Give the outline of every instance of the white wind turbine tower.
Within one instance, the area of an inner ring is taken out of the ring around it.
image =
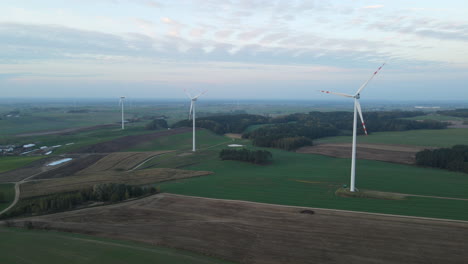
[[[355,174],[356,152],[356,141],[357,119],[357,112],[358,112],[362,123],[365,134],[367,135],[367,132],[362,113],[361,107],[359,101],[361,92],[385,64],[384,62],[372,75],[357,91],[354,95],[350,95],[346,94],[327,91],[320,91],[320,92],[332,94],[350,98],[354,98],[354,109],[353,130],[352,153],[351,173],[350,188],[350,192],[355,192]]]
[[[124,102],[125,96],[121,96],[120,99],[119,103],[121,107],[121,113],[122,117],[121,120],[122,118],[121,123],[121,129],[123,130],[125,128],[124,121]]]
[[[196,127],[196,121],[195,108],[195,104],[198,98],[199,97],[205,93],[207,92],[205,91],[201,93],[196,96],[192,97],[188,91],[186,90],[184,90],[188,97],[191,101],[190,109],[189,114],[189,120],[192,119],[193,121],[193,146],[192,151],[195,152],[196,150],[196,131],[195,133]]]

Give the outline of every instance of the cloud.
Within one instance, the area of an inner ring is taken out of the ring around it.
[[[385,6],[383,5],[372,5],[368,6],[362,7],[364,9],[377,9],[382,8]]]

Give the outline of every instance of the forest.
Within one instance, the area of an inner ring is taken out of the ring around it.
[[[416,154],[416,164],[422,166],[432,167],[468,173],[468,145],[457,145],[450,148],[443,148],[431,150],[426,149],[426,150],[421,151]]]
[[[464,118],[468,117],[468,109],[456,109],[454,110],[449,110],[441,111],[437,111],[438,114],[443,115],[458,117],[460,117]]]
[[[224,149],[220,151],[219,157],[223,160],[233,160],[249,162],[256,164],[265,164],[270,161],[271,161],[272,157],[272,153],[268,151],[264,150],[255,150],[257,151],[249,150],[244,148],[239,150],[233,149]]]
[[[303,146],[312,145],[314,139],[326,137],[351,134],[353,121],[353,112],[336,111],[338,112],[321,112],[299,113],[276,117],[268,117],[257,115],[244,114],[236,115],[222,115],[203,117],[196,120],[196,126],[210,130],[217,134],[234,133],[243,133],[243,138],[247,138],[252,140],[255,146],[266,147],[271,147],[289,150],[293,150]],[[447,123],[431,120],[417,121],[404,119],[404,118],[424,115],[424,113],[419,111],[381,111],[377,112],[367,112],[364,117],[366,122],[368,133],[384,131],[399,131],[419,129],[442,129],[447,127]],[[243,132],[251,125],[268,124],[251,132]],[[182,120],[174,125],[174,127],[187,126],[192,125],[190,120]],[[358,134],[364,133],[359,123]]]

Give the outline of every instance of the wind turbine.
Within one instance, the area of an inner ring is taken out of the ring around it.
[[[207,92],[205,91],[201,93],[196,96],[192,97],[188,91],[186,90],[184,90],[186,94],[191,101],[190,109],[189,114],[189,120],[192,119],[193,121],[193,146],[192,151],[195,152],[196,150],[196,137],[195,135],[196,123],[195,108],[195,104],[198,98],[199,97],[205,93]]]
[[[350,190],[351,192],[355,192],[355,174],[356,152],[356,141],[357,119],[357,111],[359,114],[365,134],[367,135],[367,131],[363,117],[361,107],[359,101],[361,92],[368,84],[381,69],[385,64],[384,62],[372,75],[357,91],[354,95],[350,95],[341,93],[326,91],[321,90],[320,92],[341,96],[349,98],[354,98],[354,109],[353,130],[352,153],[351,171]]]
[[[120,98],[119,105],[121,105],[121,114],[122,116],[121,127],[122,131],[125,127],[124,122],[124,102],[125,96],[121,96]]]

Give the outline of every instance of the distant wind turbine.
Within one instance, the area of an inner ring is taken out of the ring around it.
[[[357,119],[357,111],[360,117],[365,134],[367,135],[367,131],[363,117],[361,107],[359,101],[361,92],[368,84],[381,69],[385,64],[384,62],[372,75],[357,91],[354,95],[350,95],[341,93],[326,91],[321,90],[320,92],[351,98],[354,98],[354,109],[353,130],[352,153],[351,172],[350,191],[355,193],[355,174],[356,152],[356,141]]]
[[[124,120],[124,102],[125,96],[121,96],[120,99],[119,103],[121,107],[121,113],[122,117],[121,124],[121,128],[122,130],[125,129]]]
[[[192,119],[193,121],[193,146],[192,151],[195,152],[196,150],[196,136],[195,132],[196,126],[195,104],[198,98],[199,97],[205,93],[207,92],[205,91],[201,93],[196,96],[192,97],[188,91],[186,90],[184,90],[186,94],[191,101],[190,109],[189,114],[189,120]]]

